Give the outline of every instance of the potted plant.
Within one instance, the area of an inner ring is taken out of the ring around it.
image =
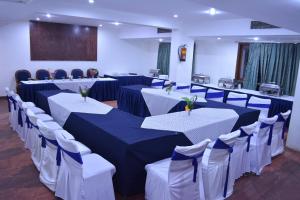
[[[183,97],[183,100],[186,102],[185,111],[189,113],[188,114],[189,116],[194,107],[194,103],[196,102],[198,97],[196,95],[190,98],[186,97]]]

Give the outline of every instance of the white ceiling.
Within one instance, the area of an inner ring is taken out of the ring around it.
[[[235,30],[241,29],[242,23],[246,19],[252,19],[259,20],[286,28],[300,33],[300,0],[208,0],[96,0],[93,5],[89,4],[87,0],[29,0],[28,4],[15,3],[11,3],[20,0],[0,0],[0,25],[4,25],[8,23],[16,21],[33,20],[37,17],[40,17],[42,21],[48,21],[70,23],[96,26],[99,24],[106,26],[112,26],[111,21],[116,21],[123,22],[122,28],[129,28],[143,26],[147,26],[173,28],[180,28],[191,31],[195,34],[200,36],[199,31],[212,27],[213,31],[203,31],[214,37],[219,33],[224,32],[224,27],[234,27]],[[219,15],[211,16],[206,13],[210,7],[214,7],[218,9]],[[45,17],[46,13],[51,13],[53,16],[50,20]],[[243,23],[243,32],[245,28],[249,23]],[[240,25],[231,23],[240,20]],[[173,18],[173,14],[179,14],[178,18]],[[247,35],[254,35],[250,33],[242,33],[247,37]],[[195,27],[198,31],[192,31]],[[222,27],[217,26],[222,23]]]

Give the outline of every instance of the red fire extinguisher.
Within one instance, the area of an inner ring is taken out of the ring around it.
[[[186,60],[186,56],[187,50],[186,45],[181,45],[180,47],[179,45],[178,52],[179,59],[181,62],[185,62]]]

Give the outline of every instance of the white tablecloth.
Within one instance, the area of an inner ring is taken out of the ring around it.
[[[88,97],[86,103],[84,100],[79,94],[67,93],[59,93],[59,94],[48,97],[48,102],[52,117],[62,126],[64,125],[69,116],[71,112],[89,113],[96,114],[107,114],[110,110],[111,112],[112,107],[107,105]]]
[[[94,84],[95,82],[100,81],[117,81],[116,79],[110,78],[88,78],[84,79],[75,79],[69,80],[71,79],[53,80],[40,80],[26,81],[22,81],[22,83],[27,84],[43,84],[52,83],[56,85],[59,89],[63,90],[68,89],[70,90],[78,93],[79,91],[79,87],[84,88],[91,88]]]
[[[233,110],[229,109],[203,108],[198,109],[192,110],[190,116],[185,111],[166,114],[157,116],[153,116],[145,118],[141,127],[144,128],[149,129],[164,130],[180,132],[184,133],[189,140],[194,144],[198,143],[207,138],[214,140],[218,138],[221,134],[225,134],[230,133],[235,124],[240,116]]]
[[[164,114],[168,113],[173,107],[181,101],[183,101],[182,97],[192,97],[193,95],[177,92],[173,91],[169,94],[163,89],[143,88],[141,92],[151,115],[152,116]],[[206,102],[205,98],[198,97],[197,102]]]

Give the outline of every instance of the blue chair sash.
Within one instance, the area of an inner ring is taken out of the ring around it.
[[[271,124],[261,123],[260,128],[264,128],[269,127],[270,128],[269,133],[268,141],[267,144],[270,145],[271,145],[272,140],[273,130],[274,124]]]
[[[164,85],[164,81],[159,81],[161,82],[155,82],[150,85],[152,86],[163,86]]]
[[[8,105],[8,111],[11,112],[11,108],[9,96],[7,95],[6,97]]]
[[[247,98],[235,98],[231,97],[233,98],[227,98],[227,101],[247,101]]]
[[[202,152],[199,154],[192,156],[187,156],[179,153],[175,151],[174,150],[172,156],[171,160],[179,161],[182,160],[187,160],[191,159],[192,160],[192,164],[194,167],[193,182],[196,182],[198,167],[198,158],[202,157],[204,153],[205,152]]]
[[[191,93],[199,93],[203,92],[204,93],[208,90],[206,89],[191,89]]]
[[[284,137],[285,129],[287,125],[286,122],[287,124],[287,119],[284,119],[282,115],[280,114],[278,114],[278,117],[277,122],[284,122],[283,129],[282,127],[282,132],[281,137],[283,141],[284,139]]]
[[[227,149],[229,154],[228,164],[227,166],[226,177],[224,186],[223,197],[225,198],[227,194],[228,183],[230,167],[231,155],[232,151],[233,153],[233,148],[219,139],[217,139],[213,147],[215,149]]]
[[[186,86],[177,86],[176,90],[177,89],[178,90],[189,89],[191,87],[188,85]]]
[[[40,133],[39,138],[41,138],[42,142],[41,146],[43,147],[41,148],[46,148],[46,146],[47,142],[48,142],[56,146],[58,146],[58,144],[56,140],[52,140],[47,138],[41,134]]]
[[[23,126],[23,122],[22,115],[23,109],[19,107],[18,112],[18,123],[22,128]]]
[[[270,108],[270,105],[272,104],[260,104],[252,103],[248,103],[248,107],[262,108]]]
[[[17,101],[12,97],[10,95],[9,100],[13,103],[14,109],[15,111],[16,109],[16,105]]]
[[[27,125],[27,126],[29,129],[36,128],[38,131],[39,129],[39,127],[33,124],[30,120],[28,116],[26,114],[26,120],[25,118]]]
[[[206,94],[206,98],[223,98],[224,96],[224,92],[222,91],[219,92],[209,93]]]
[[[250,148],[250,144],[251,138],[253,135],[254,134],[250,134],[248,135],[241,127],[240,129],[241,133],[239,137],[247,137],[247,152],[249,152]]]
[[[83,164],[82,158],[80,153],[79,152],[75,153],[68,151],[64,149],[58,145],[57,146],[57,154],[56,156],[57,166],[60,166],[61,162],[61,152],[62,154],[61,150],[62,151],[65,153],[80,164]]]

